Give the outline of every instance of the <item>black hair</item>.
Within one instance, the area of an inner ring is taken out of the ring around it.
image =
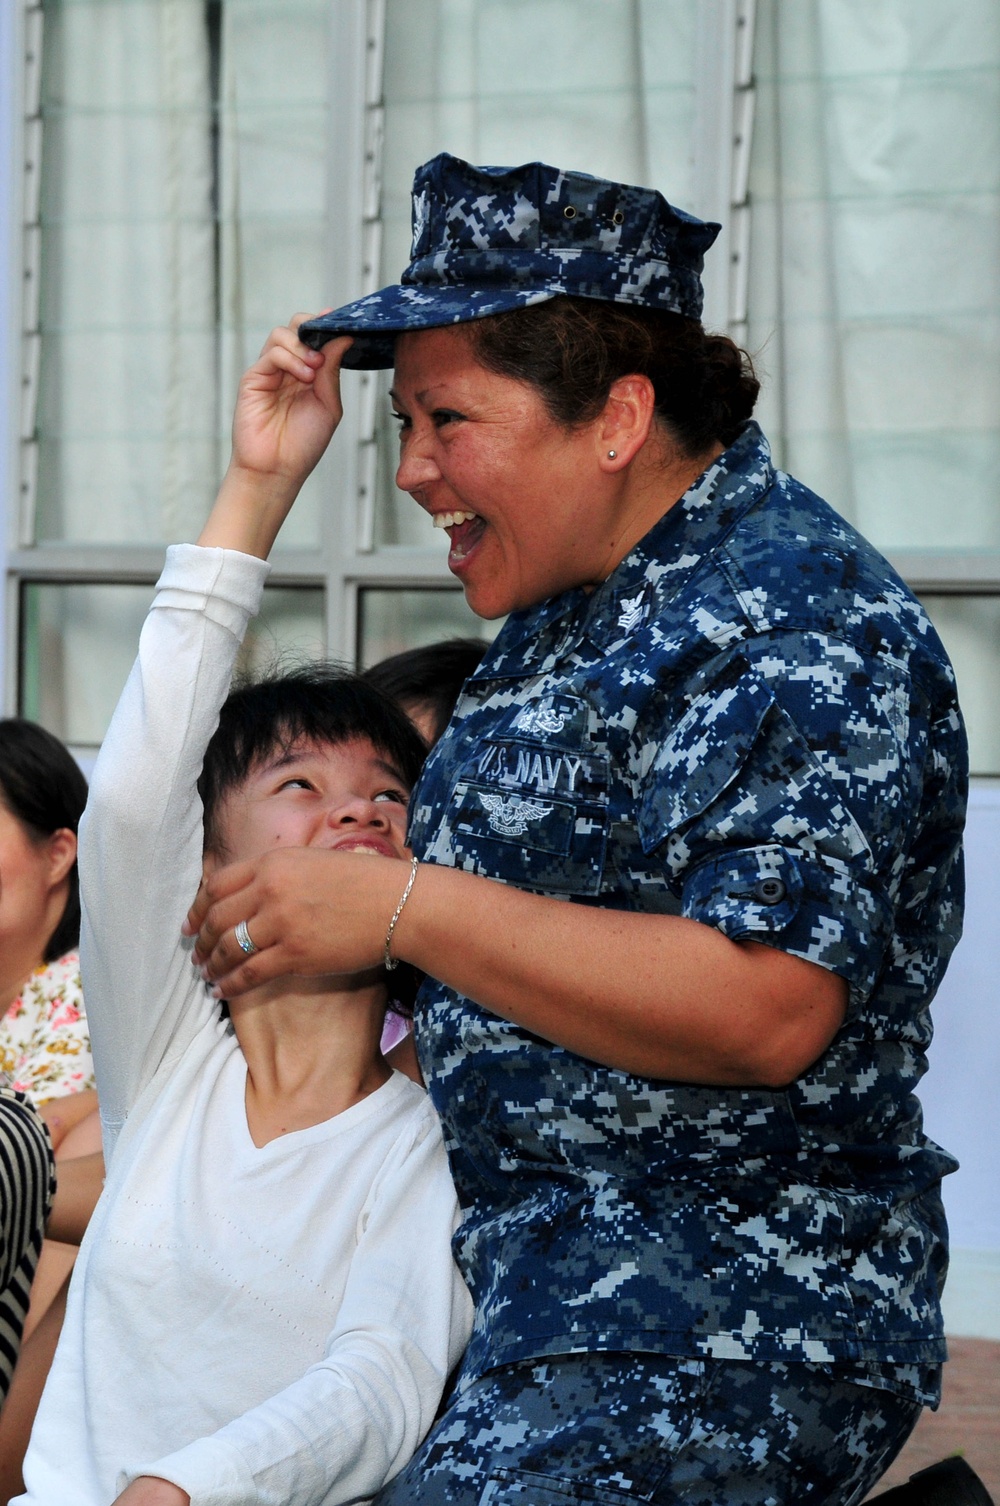
[[[449,720],[465,681],[478,667],[489,645],[481,639],[456,637],[405,651],[382,660],[363,672],[363,678],[380,689],[407,710],[429,710],[435,722],[432,743],[439,739]]]
[[[569,428],[590,421],[602,411],[613,382],[632,373],[649,376],[655,390],[656,412],[686,457],[697,458],[717,442],[730,446],[753,410],[760,387],[749,356],[727,336],[707,332],[698,320],[670,312],[602,300],[560,296],[545,302],[461,324],[480,363],[488,369],[529,383],[539,392],[553,420]]]
[[[88,794],[87,782],[69,751],[57,738],[36,723],[19,718],[0,719],[0,802],[27,830],[33,839],[42,841],[64,827],[76,833]],[[78,946],[80,927],[79,876],[75,860],[69,873],[69,894],[60,920],[47,942],[42,961],[51,962]]]
[[[235,685],[222,708],[218,726],[209,743],[197,787],[204,807],[205,851],[220,851],[221,845],[217,819],[224,796],[244,783],[256,767],[278,750],[287,751],[304,740],[336,746],[360,737],[366,739],[398,770],[409,790],[417,780],[426,754],[425,745],[403,711],[383,691],[356,674],[332,664],[310,663]],[[404,963],[389,975],[390,1009],[409,1017],[422,975]]]

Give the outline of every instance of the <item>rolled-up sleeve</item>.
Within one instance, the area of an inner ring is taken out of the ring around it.
[[[920,785],[931,750],[925,700],[900,665],[866,662],[857,651],[821,634],[785,634],[721,655],[689,685],[682,713],[661,730],[643,782],[637,820],[644,851],[661,862],[685,916],[712,926],[731,938],[762,941],[836,972],[849,981],[855,1002],[866,998],[876,981],[894,930],[904,871],[900,854],[908,847],[916,818],[912,790]]]

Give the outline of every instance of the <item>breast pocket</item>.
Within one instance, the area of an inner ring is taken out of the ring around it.
[[[565,738],[542,741],[520,736],[498,736],[483,740],[472,768],[454,785],[449,824],[456,865],[537,892],[582,896],[599,894],[602,882],[607,838],[609,769],[606,755],[569,744]]]

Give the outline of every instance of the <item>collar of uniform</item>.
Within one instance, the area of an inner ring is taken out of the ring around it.
[[[774,473],[768,443],[756,422],[749,421],[733,444],[699,477],[681,499],[652,528],[590,598],[579,630],[601,648],[631,635],[680,591],[702,560],[722,542],[738,521],[758,502],[772,484]]]
[[[774,474],[768,443],[756,422],[750,420],[734,443],[699,477],[685,495],[654,526],[604,582],[589,595],[578,587],[510,617],[472,680],[518,675],[529,669],[540,672],[561,659],[585,637],[601,648],[630,635],[679,591],[706,554],[710,553],[770,487]]]
[[[590,599],[582,588],[575,588],[527,609],[510,614],[488,653],[470,679],[474,681],[519,676],[529,669],[540,672],[560,659],[567,648],[580,638]]]

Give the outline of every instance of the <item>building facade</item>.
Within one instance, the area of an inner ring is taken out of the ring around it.
[[[950,1319],[954,1332],[1000,1332],[1000,1185],[988,1153],[1000,1130],[993,876],[1000,858],[1000,392],[1000,6],[982,0],[567,0],[12,0],[0,9],[0,297],[3,301],[0,679],[5,709],[38,719],[91,759],[129,666],[166,541],[195,536],[223,467],[235,383],[275,322],[339,303],[396,278],[408,256],[408,188],[414,166],[443,148],[480,162],[547,161],[660,188],[673,202],[725,226],[707,268],[706,320],[752,350],[765,383],[759,416],[782,464],[831,501],[886,553],[923,598],[956,663],[976,774],[970,830],[970,924],[937,1008],[939,1036],[926,1089],[930,1130],[964,1159],[948,1199],[958,1249]],[[343,430],[303,494],[276,552],[265,612],[246,653],[258,661],[285,650],[367,663],[404,646],[455,633],[481,632],[446,570],[442,540],[395,486],[385,376],[350,373]]]

